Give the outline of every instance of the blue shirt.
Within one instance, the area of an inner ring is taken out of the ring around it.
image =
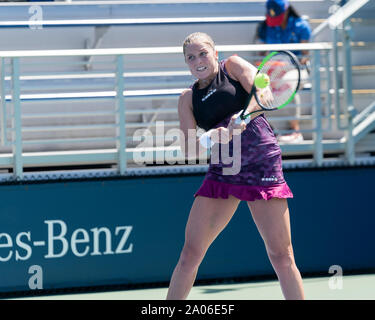
[[[311,33],[311,29],[308,22],[300,17],[289,16],[287,25],[285,29],[283,29],[279,26],[275,27],[268,27],[265,22],[260,26],[258,36],[261,41],[267,44],[293,43],[299,43],[303,40],[308,41],[310,38]],[[299,51],[294,51],[294,54],[299,55],[302,53]]]

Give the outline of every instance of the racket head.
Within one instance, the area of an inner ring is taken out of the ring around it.
[[[264,58],[258,68],[257,74],[262,73],[267,74],[270,80],[269,84],[266,88],[257,90],[254,92],[254,96],[259,106],[264,110],[268,111],[281,109],[290,103],[299,89],[301,78],[300,66],[298,60],[292,52],[288,51],[273,51]],[[263,94],[268,94],[263,90],[269,90],[272,95],[272,99],[263,100]]]

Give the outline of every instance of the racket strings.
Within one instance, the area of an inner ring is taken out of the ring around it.
[[[277,54],[267,61],[259,72],[267,74],[270,79],[270,85],[264,89],[261,89],[258,95],[264,108],[269,109],[273,109],[278,108],[288,102],[289,100],[294,94],[298,88],[299,80],[299,74],[298,69],[291,57],[285,54]],[[262,90],[270,90],[272,94],[272,99],[268,98],[262,99],[262,96],[268,97],[271,96]]]

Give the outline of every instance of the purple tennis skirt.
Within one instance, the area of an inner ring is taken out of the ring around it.
[[[209,169],[201,186],[194,196],[201,196],[213,198],[227,198],[231,195],[236,197],[241,200],[250,201],[261,199],[268,200],[272,198],[293,198],[293,194],[284,179],[282,168],[281,150],[272,129],[263,114],[261,114],[250,121],[245,131],[239,136],[235,136],[233,140],[227,145],[219,144],[215,144],[212,148]],[[229,116],[215,127],[227,126],[230,119]]]

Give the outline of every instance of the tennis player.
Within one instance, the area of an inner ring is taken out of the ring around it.
[[[302,279],[295,263],[292,245],[287,198],[294,197],[283,177],[281,158],[281,150],[264,114],[255,113],[249,124],[235,124],[236,114],[241,111],[251,89],[256,71],[255,67],[240,57],[234,56],[219,62],[214,43],[210,36],[204,33],[192,33],[183,42],[183,49],[185,60],[192,74],[198,79],[191,88],[185,90],[180,96],[178,106],[180,125],[182,136],[188,137],[188,130],[195,130],[197,126],[206,130],[216,131],[218,144],[233,144],[233,135],[236,131],[241,133],[241,171],[235,175],[223,175],[224,163],[211,164],[202,185],[196,193],[185,230],[185,242],[179,260],[171,278],[167,299],[186,299],[194,283],[198,269],[210,245],[231,219],[241,200],[247,201],[251,214],[262,237],[271,263],[278,277],[284,297],[288,299],[304,299]],[[186,137],[181,147],[185,152],[189,144]],[[252,100],[249,106],[249,112],[258,107]]]

